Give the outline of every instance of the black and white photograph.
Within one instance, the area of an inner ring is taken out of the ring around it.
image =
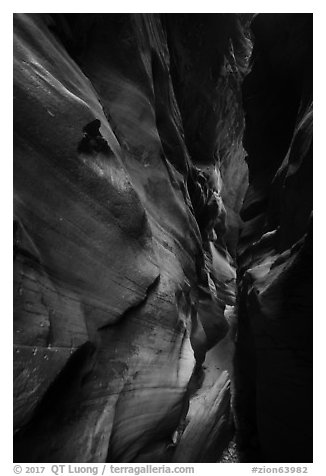
[[[37,473],[62,475],[71,473],[106,474],[131,472],[204,474],[204,466],[196,471],[197,463],[239,463],[242,475],[261,472],[310,473],[313,459],[313,52],[313,14],[307,1],[306,12],[218,13],[219,3],[209,12],[150,12],[62,13],[12,13],[13,31],[13,393],[13,461],[15,474]],[[215,466],[214,473],[228,471],[226,466]],[[242,2],[242,10],[250,10],[250,3]],[[324,380],[323,367],[317,377]]]

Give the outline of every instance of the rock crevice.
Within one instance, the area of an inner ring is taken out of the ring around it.
[[[289,407],[294,388],[284,382],[289,374],[295,385],[300,381],[303,402],[309,398],[310,267],[311,249],[311,144],[312,128],[309,15],[257,15],[237,14],[14,14],[14,376],[14,461],[34,462],[218,462],[236,432],[240,456],[244,461],[285,459],[277,432],[291,439],[274,421],[288,409],[288,422],[295,432],[294,412]],[[309,460],[308,441],[295,438],[287,454],[296,459],[295,443]],[[309,427],[309,403],[296,406],[303,415],[305,429]],[[281,388],[282,398],[276,396],[275,385]]]

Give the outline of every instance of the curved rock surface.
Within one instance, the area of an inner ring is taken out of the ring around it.
[[[15,462],[219,462],[236,432],[240,461],[308,461],[310,457],[311,296],[311,140],[312,136],[310,15],[257,15],[250,34],[251,14],[14,14],[14,458]]]
[[[252,24],[254,43],[251,71],[243,83],[243,97],[246,120],[244,144],[248,153],[249,186],[241,213],[244,223],[238,249],[239,280],[238,339],[236,363],[237,387],[236,407],[239,432],[238,447],[245,461],[312,462],[312,14],[257,15]]]
[[[184,134],[184,123],[175,92],[177,85],[170,68],[170,50],[175,57],[181,44],[188,52],[189,63],[196,69],[196,54],[188,37],[168,35],[176,19],[165,15],[87,14],[16,14],[14,21],[15,35],[14,39],[15,195],[14,247],[15,337],[15,428],[14,457],[16,461],[47,462],[217,461],[233,433],[229,374],[233,349],[224,310],[235,303],[234,253],[223,238],[226,230],[226,212],[221,193],[223,180],[220,164],[214,165],[213,154],[215,137],[203,138],[208,168],[201,170],[202,157],[192,158],[193,151]],[[241,19],[230,14],[228,23],[220,32],[224,41],[219,47],[220,71],[214,71],[215,79],[219,77],[224,89],[216,89],[212,81],[205,86],[207,94],[216,104],[206,121],[212,129],[224,117],[224,125],[239,121],[234,147],[243,163],[238,182],[246,173],[241,138],[243,118],[239,103],[241,70],[231,53],[234,24],[242,31]],[[194,31],[200,23],[201,32],[210,19],[204,16],[198,24],[187,14],[184,19]],[[204,370],[202,366],[209,349],[215,352]],[[228,151],[231,139],[226,133],[220,140]],[[183,95],[184,101],[194,93],[191,86]],[[239,208],[229,201],[237,220]],[[224,22],[217,14],[214,29]],[[206,40],[210,42],[214,33],[211,29]],[[238,76],[231,84],[232,71]],[[217,109],[220,104],[231,113]],[[194,121],[203,120],[196,112]],[[184,74],[181,66],[175,74]]]

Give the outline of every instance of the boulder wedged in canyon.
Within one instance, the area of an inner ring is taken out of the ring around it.
[[[255,17],[250,35],[251,14],[14,14],[14,461],[19,462],[219,462],[236,431],[241,460],[283,460],[282,446],[292,462],[309,457],[310,370],[311,200],[311,149],[312,121],[308,26],[310,15],[264,15]]]
[[[238,449],[244,461],[298,462],[312,462],[312,14],[263,14],[256,17],[251,26],[254,38],[251,70],[243,82],[243,99],[246,122],[244,145],[248,153],[249,185],[241,212],[244,224],[238,247],[238,339],[236,349],[236,409],[238,430]]]

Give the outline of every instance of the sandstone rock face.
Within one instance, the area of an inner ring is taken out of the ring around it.
[[[235,244],[240,222],[239,209],[246,186],[246,168],[241,140],[244,123],[239,97],[244,65],[248,56],[244,34],[245,20],[235,15],[207,15],[194,22],[193,16],[96,14],[45,15],[41,14],[16,14],[14,20],[14,144],[14,339],[15,461],[40,462],[74,462],[217,461],[233,434],[230,383],[233,344],[229,321],[235,302]],[[216,71],[197,64],[198,52],[193,49],[193,38],[199,34],[205,43],[200,52],[216,42],[218,50]],[[205,133],[193,142],[193,131],[202,122]],[[231,196],[226,193],[232,184],[241,184]],[[179,54],[184,55],[186,62],[178,65]],[[234,228],[227,234],[229,218]],[[180,21],[187,31],[174,26]],[[189,82],[183,89],[182,78]],[[202,117],[208,103],[207,117]]]
[[[311,461],[310,425],[311,421],[311,174],[312,152],[311,19],[309,15],[257,15],[250,30],[251,14],[14,14],[14,461],[24,462],[219,462],[235,434],[240,461]]]
[[[249,185],[241,212],[244,224],[238,248],[239,288],[238,339],[236,357],[236,402],[239,448],[244,461],[294,462],[312,462],[312,189],[312,14],[257,15],[252,24],[254,43],[251,70],[243,83],[243,100],[246,119],[244,145],[248,153]]]

